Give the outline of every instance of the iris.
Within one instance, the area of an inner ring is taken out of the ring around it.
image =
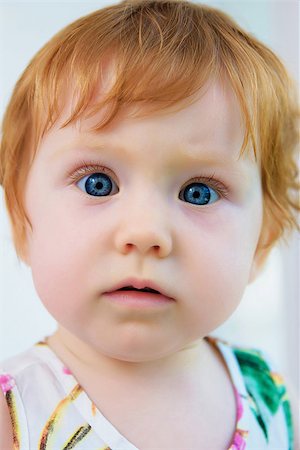
[[[211,188],[205,184],[201,183],[197,183],[195,182],[185,187],[183,191],[183,198],[186,202],[191,203],[197,205],[204,205],[215,202],[219,197],[217,193]]]
[[[91,175],[86,179],[85,186],[86,191],[89,195],[98,196],[105,196],[110,194],[113,186],[110,177],[105,174],[101,173],[96,173]]]

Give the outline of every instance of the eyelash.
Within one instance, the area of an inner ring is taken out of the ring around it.
[[[85,176],[92,174],[96,172],[101,172],[114,178],[113,173],[106,167],[93,163],[82,161],[79,167],[75,169],[72,169],[68,175],[68,180],[73,183],[78,181]],[[228,198],[229,190],[225,184],[217,179],[214,172],[208,176],[195,177],[191,179],[183,185],[182,189],[195,182],[206,184],[210,187],[214,189],[222,198]]]
[[[207,184],[209,187],[214,189],[220,196],[221,197],[226,199],[229,195],[229,190],[225,184],[217,179],[215,175],[215,173],[212,174],[208,176],[206,176],[196,177],[191,179],[186,183],[183,185],[182,190],[186,188],[189,185],[196,182],[197,183]]]
[[[84,161],[82,161],[79,168],[73,169],[72,169],[68,175],[68,179],[71,183],[72,182],[78,181],[85,176],[96,172],[102,172],[114,178],[112,173],[108,168],[93,163],[89,163]]]

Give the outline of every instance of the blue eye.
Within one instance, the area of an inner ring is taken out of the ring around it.
[[[204,205],[215,202],[219,199],[219,195],[216,191],[205,184],[198,182],[193,182],[185,187],[182,191],[182,195],[180,195],[180,199],[192,204],[199,205]]]
[[[92,196],[96,196],[100,197],[105,196],[118,192],[118,189],[115,184],[109,176],[103,173],[93,173],[93,174],[86,176],[79,180],[77,184],[80,189],[85,191],[88,194]],[[112,192],[114,190],[117,192]]]

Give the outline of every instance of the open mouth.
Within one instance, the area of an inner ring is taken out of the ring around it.
[[[130,280],[128,279],[113,288],[109,291],[104,293],[107,300],[122,305],[122,308],[126,307],[141,308],[152,308],[163,307],[171,304],[175,301],[173,298],[168,296],[166,293],[159,290],[159,286],[152,282],[144,280]]]
[[[132,286],[126,286],[122,288],[117,291],[133,291],[144,292],[156,294],[161,294],[160,292],[151,288],[146,287],[142,289],[138,289]]]

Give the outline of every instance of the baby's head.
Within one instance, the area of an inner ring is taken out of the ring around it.
[[[112,121],[116,114],[128,105],[136,104],[145,113],[145,106],[158,111],[184,100],[188,101],[209,80],[227,78],[237,97],[242,113],[245,132],[242,151],[253,151],[261,161],[261,177],[263,189],[266,226],[272,229],[266,244],[271,247],[287,228],[291,228],[295,222],[293,212],[294,205],[295,171],[293,152],[297,138],[295,127],[296,108],[286,72],[278,59],[270,50],[243,31],[224,14],[203,5],[172,1],[134,1],[123,3],[100,10],[76,21],[56,35],[34,58],[17,84],[4,120],[1,150],[1,183],[4,188],[17,254],[22,257],[25,252],[27,220],[24,208],[24,188],[32,159],[38,147],[39,140],[55,121],[60,113],[67,94],[73,95],[74,107],[68,118],[68,124],[104,106],[106,114],[101,120],[97,129]]]
[[[87,341],[97,341],[96,318],[100,312],[103,319],[102,333],[113,336],[112,321],[126,320],[126,310],[120,315],[104,302],[97,311],[95,292],[107,292],[121,281],[133,277],[156,281],[175,298],[186,294],[187,302],[169,316],[161,315],[173,346],[192,339],[200,332],[203,336],[224,321],[236,306],[248,281],[253,279],[270,249],[285,232],[295,227],[296,193],[296,166],[294,158],[297,110],[289,79],[280,61],[269,49],[242,30],[226,15],[208,7],[181,1],[126,1],[95,12],[71,24],[55,36],[34,58],[16,85],[4,119],[1,149],[1,176],[17,254],[31,266],[37,289],[46,306],[64,327],[75,332],[80,329],[76,317],[91,331]],[[84,295],[92,295],[93,304],[83,307]],[[194,315],[195,298],[206,297]],[[182,283],[178,291],[169,282],[174,278]],[[70,309],[55,299],[70,298]],[[158,353],[162,341],[156,336]],[[143,340],[143,329],[138,329],[139,337]]]

